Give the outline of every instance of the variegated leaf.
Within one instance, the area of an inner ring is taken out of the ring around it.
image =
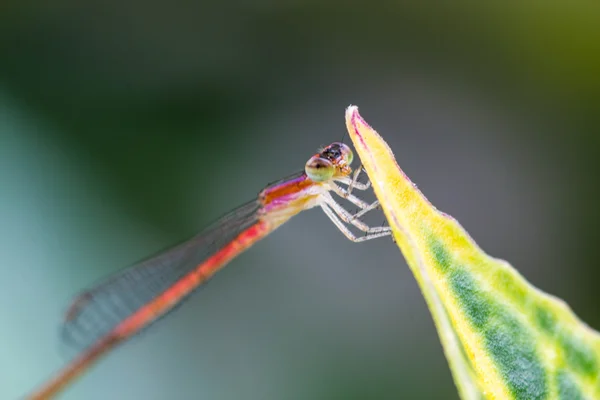
[[[600,399],[600,335],[580,321],[563,301],[540,291],[530,284],[507,262],[491,257],[481,250],[457,221],[436,209],[400,169],[390,149],[377,133],[360,116],[356,107],[350,106],[346,113],[346,124],[353,142],[373,185],[397,242],[419,284],[433,317],[458,390],[463,399]]]

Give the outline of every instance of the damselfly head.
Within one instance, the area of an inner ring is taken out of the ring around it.
[[[319,155],[315,155],[309,159],[305,166],[305,171],[307,175],[312,181],[317,182],[323,182],[328,180],[332,178],[336,171],[336,168],[332,162],[326,158]]]
[[[339,142],[335,142],[330,145],[326,147],[321,151],[320,155],[326,158],[331,161],[335,165],[341,167],[350,166],[353,160],[353,153],[349,146],[343,143]]]
[[[323,182],[335,177],[344,176],[348,176],[351,172],[350,164],[353,162],[353,153],[349,146],[343,143],[336,142],[324,148],[317,154],[310,158],[306,164],[305,171],[308,177],[315,182]]]

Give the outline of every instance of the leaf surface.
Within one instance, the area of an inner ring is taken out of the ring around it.
[[[387,144],[363,119],[354,105],[346,110],[346,123],[349,133],[387,218],[395,239],[418,283],[432,315],[457,388],[462,399],[559,399],[563,400],[600,399],[600,335],[579,320],[563,301],[541,291],[530,284],[507,262],[492,257],[483,252],[456,220],[436,209],[401,170]]]

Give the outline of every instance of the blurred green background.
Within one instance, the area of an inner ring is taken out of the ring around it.
[[[318,147],[344,137],[344,107],[354,103],[391,145],[402,168],[437,207],[455,216],[487,252],[508,260],[535,285],[566,300],[589,325],[600,329],[598,243],[600,238],[598,200],[600,96],[600,2],[478,2],[377,4],[332,1],[176,2],[63,0],[4,3],[0,15],[0,360],[0,399],[15,399],[25,394],[73,356],[73,351],[60,344],[57,334],[62,313],[73,295],[97,279],[190,236],[223,213],[253,197],[265,184],[300,169]],[[109,356],[67,392],[64,399],[457,399],[437,335],[417,286],[396,247],[387,239],[357,245],[349,243],[317,209],[301,215],[233,262],[175,314]]]

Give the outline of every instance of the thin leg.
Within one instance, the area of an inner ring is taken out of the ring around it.
[[[347,191],[348,195],[350,195],[353,189],[356,185],[358,182],[358,178],[362,170],[362,166],[359,166],[354,172],[352,181],[350,183],[348,186]]]
[[[355,219],[359,219],[364,215],[370,211],[371,211],[379,207],[380,202],[377,200],[372,203],[366,208],[363,209],[359,212],[353,215],[354,220]]]
[[[358,182],[358,178],[360,174],[363,170],[362,165],[354,171],[352,178],[348,177],[339,178],[338,181],[348,185],[348,187],[346,190],[348,194],[352,194],[351,193],[353,189],[362,190],[367,190],[371,186],[371,182],[367,181],[366,183]]]
[[[378,202],[375,202],[359,212],[359,213],[353,215],[346,210],[339,204],[330,196],[324,196],[324,201],[337,215],[341,220],[345,222],[353,225],[357,228],[369,234],[373,234],[383,232],[390,232],[390,227],[370,227],[359,219],[358,220],[357,215],[361,216],[374,209],[378,206]]]
[[[321,207],[325,213],[339,230],[350,240],[354,242],[362,242],[368,240],[374,239],[385,236],[390,235],[390,231],[375,233],[367,233],[366,235],[358,237],[353,234],[343,223],[339,218],[334,211],[331,210],[327,204],[323,203],[322,202]]]
[[[354,190],[354,189],[363,191],[368,189],[371,185],[370,181],[364,183],[356,181],[354,181],[354,178],[346,177],[339,177],[341,178],[336,178],[336,180],[344,184],[348,185],[348,189],[350,189],[350,191]]]
[[[346,190],[334,183],[330,184],[332,191],[341,197],[346,199],[362,209],[368,208],[370,204],[349,193]]]

